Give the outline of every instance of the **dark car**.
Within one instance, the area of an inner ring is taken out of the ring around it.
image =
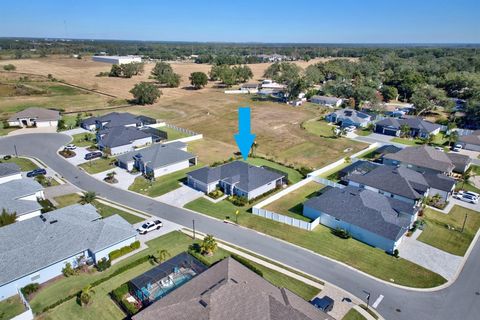
[[[317,308],[323,311],[324,312],[330,312],[333,308],[334,304],[334,300],[327,296],[324,296],[324,297],[320,299],[318,297],[311,301],[311,305],[312,304]]]
[[[41,168],[36,168],[38,169],[35,169],[31,171],[26,174],[27,177],[35,177],[41,175],[46,175],[46,173],[47,173],[45,169]]]
[[[98,152],[93,152],[87,153],[84,157],[85,160],[91,160],[93,159],[102,157],[102,152],[100,152],[96,151]]]

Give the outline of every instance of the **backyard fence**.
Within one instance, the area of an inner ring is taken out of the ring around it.
[[[345,189],[345,185],[340,184],[336,182],[324,178],[318,177],[312,177],[313,181],[318,182],[316,183],[322,184],[326,186],[343,189],[344,187]]]
[[[302,229],[310,231],[314,229],[319,223],[319,218],[316,219],[310,222],[301,220],[280,214],[264,209],[252,207],[252,213],[255,215],[285,224]]]
[[[18,294],[20,297],[24,306],[25,306],[26,310],[22,313],[10,319],[13,320],[33,320],[34,318],[33,313],[30,306],[28,302],[25,298],[20,289],[18,289]]]
[[[192,136],[199,135],[199,133],[197,133],[188,129],[183,128],[179,127],[176,126],[171,124],[165,123],[166,128],[167,127],[178,131]]]

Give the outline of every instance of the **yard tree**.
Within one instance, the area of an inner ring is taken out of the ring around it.
[[[190,76],[191,85],[196,89],[199,89],[204,87],[208,82],[208,76],[203,72],[192,72]]]
[[[208,234],[203,240],[200,245],[200,247],[202,254],[211,256],[217,248],[217,243],[213,236],[213,235]]]
[[[88,191],[82,194],[80,201],[82,204],[88,204],[93,202],[97,197],[96,193],[92,191]]]
[[[267,68],[264,73],[264,77],[267,78],[272,79],[277,82],[282,83],[288,83],[298,79],[302,70],[299,66],[293,63],[287,62],[276,62]]]
[[[400,127],[400,135],[403,137],[407,137],[411,134],[410,133],[411,128],[406,124],[402,124]]]
[[[4,207],[0,215],[0,227],[8,225],[14,223],[16,220],[17,216],[15,212],[11,213],[9,213]]]
[[[314,84],[318,84],[324,80],[325,79],[325,75],[317,65],[310,65],[306,68],[305,73],[305,75],[308,81]]]
[[[80,303],[82,306],[86,306],[89,304],[90,304],[92,297],[95,292],[92,287],[91,285],[87,285],[87,286],[83,288],[81,292],[79,297],[80,301]]]
[[[172,255],[167,251],[169,250],[163,249],[159,249],[154,256],[154,259],[156,263],[161,263],[167,259],[167,257],[169,257]]]
[[[237,82],[242,83],[247,81],[252,78],[253,78],[253,73],[251,69],[247,66],[243,65],[244,66],[234,66],[233,69],[235,73]]]
[[[307,90],[309,86],[306,79],[304,77],[297,79],[288,83],[287,88],[287,92],[289,100],[293,100],[298,98],[299,94]]]
[[[179,74],[174,73],[172,68],[169,63],[163,62],[157,62],[151,73],[152,78],[154,79],[161,84],[165,85],[169,87],[178,87],[180,84],[180,80],[181,78]]]
[[[16,69],[15,65],[11,64],[6,64],[8,65],[4,65],[3,68],[6,71],[12,71],[16,70]]]
[[[134,97],[137,103],[142,105],[149,104],[153,104],[162,94],[162,93],[154,84],[146,82],[140,82],[135,85],[130,91]]]
[[[388,102],[388,101],[396,99],[398,95],[398,91],[396,87],[384,85],[381,89],[381,93],[383,97],[384,101]]]
[[[121,77],[122,75],[122,68],[121,66],[117,64],[113,64],[111,68],[111,70],[109,74],[110,77]]]
[[[456,143],[457,139],[458,141],[459,136],[458,131],[455,130],[454,132],[453,130],[448,134],[448,135],[447,139],[448,137],[449,146],[453,145],[452,144],[452,143]]]

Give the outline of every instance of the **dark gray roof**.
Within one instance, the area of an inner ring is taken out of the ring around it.
[[[142,311],[133,316],[133,320],[155,320],[160,318],[164,320],[237,320],[250,319],[279,320],[333,320],[333,318],[314,307],[313,305],[286,289],[276,287],[231,258],[227,258],[214,265],[185,284],[154,303]]]
[[[111,148],[130,144],[134,141],[140,139],[151,137],[151,135],[133,127],[116,126],[116,127],[107,128],[99,131],[100,138],[100,142],[103,146]]]
[[[385,155],[383,154],[395,153],[403,149],[394,145],[383,145],[375,150],[376,155],[377,154],[380,154]]]
[[[447,153],[447,155],[455,166],[454,171],[462,173],[466,171],[467,168],[471,162],[471,160],[469,156],[460,154],[458,153],[450,152],[452,153]]]
[[[401,162],[414,165],[419,167],[426,168],[443,172],[449,172],[453,170],[455,166],[445,152],[437,150],[432,147],[428,146],[420,146],[418,147],[408,147],[396,153],[392,154],[388,154],[384,156],[384,158]]]
[[[309,199],[304,203],[304,207],[308,207],[327,214],[331,216],[391,240],[397,240],[408,230],[410,219],[406,215],[399,216],[399,213],[403,213],[413,215],[415,211],[412,204],[384,196],[375,192],[365,189],[351,187],[347,187],[343,189],[327,187],[327,190],[319,196]]]
[[[423,175],[425,179],[431,188],[433,188],[444,191],[449,192],[450,192],[455,185],[456,184],[456,180],[441,173],[429,173],[427,172],[423,174]]]
[[[4,177],[14,175],[21,173],[21,169],[20,168],[17,164],[13,163],[0,163],[0,177]]]
[[[404,167],[380,166],[365,174],[354,174],[350,175],[345,179],[384,191],[408,198],[408,199],[417,200],[423,197],[429,186],[427,182],[421,173]]]
[[[127,112],[122,113],[116,112],[112,112],[101,116],[95,117],[91,117],[82,121],[82,124],[87,125],[92,125],[97,123],[101,124],[107,122],[109,122],[104,126],[110,127],[119,126],[123,126],[141,123],[142,122],[141,117],[132,114]]]
[[[11,213],[15,212],[19,216],[39,210],[43,207],[35,200],[24,200],[20,199],[34,194],[44,189],[39,183],[32,179],[26,179],[19,179],[0,184],[0,210],[4,208]]]
[[[51,121],[49,120],[55,121],[60,119],[61,117],[59,112],[60,111],[43,108],[35,107],[31,107],[16,113],[12,115],[9,121],[17,121],[18,119],[27,118],[33,118],[37,120],[38,121]]]
[[[458,141],[463,143],[476,145],[480,145],[480,130],[477,130],[472,133],[473,134],[467,135],[459,136]]]
[[[391,127],[399,130],[402,125],[408,125],[410,128],[419,130],[425,132],[430,133],[440,128],[441,126],[437,124],[424,120],[418,117],[410,117],[406,118],[388,118],[380,121],[375,124],[385,127]]]
[[[17,222],[0,228],[0,260],[2,264],[2,272],[0,272],[0,285],[7,283],[42,269],[48,266],[89,249],[94,253],[137,235],[134,227],[121,217],[116,214],[103,219],[96,211],[95,207],[89,204],[84,206],[77,204],[46,213],[41,216]]]
[[[242,161],[234,161],[214,168],[208,167],[204,167],[187,173],[187,175],[194,179],[204,183],[209,184],[217,181],[224,180],[229,183],[236,183],[236,187],[244,191],[249,192],[258,188],[268,183],[286,176],[261,167],[254,166]]]
[[[379,164],[364,160],[359,160],[355,162],[354,162],[346,167],[339,171],[339,176],[343,176],[351,174],[364,174],[373,170],[379,166]]]
[[[134,158],[142,159],[143,163],[145,163],[149,168],[154,169],[170,165],[176,163],[191,159],[197,157],[192,154],[179,149],[174,146],[176,145],[164,144],[156,144],[149,147],[144,148],[129,152],[118,157],[118,160],[125,163],[134,161]]]
[[[356,123],[361,123],[365,122],[370,121],[371,117],[369,114],[352,109],[348,108],[344,109],[340,109],[332,113],[337,114],[337,118],[342,119],[348,118],[349,119]]]

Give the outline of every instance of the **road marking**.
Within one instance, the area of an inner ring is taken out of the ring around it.
[[[372,307],[376,309],[383,299],[385,297],[382,295],[381,294],[373,304]]]

